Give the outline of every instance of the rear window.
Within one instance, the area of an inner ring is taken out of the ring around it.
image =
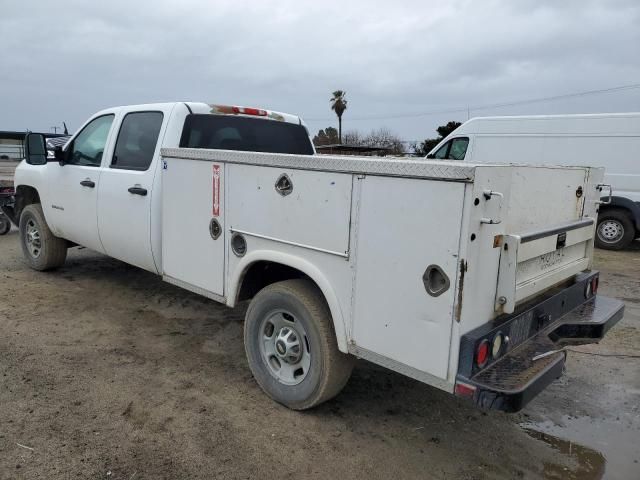
[[[221,115],[201,114],[190,114],[186,119],[179,147],[194,148],[217,149],[274,153],[313,155],[313,148],[305,126],[278,121]]]

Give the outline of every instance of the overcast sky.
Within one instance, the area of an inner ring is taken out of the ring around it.
[[[189,100],[263,107],[302,115],[313,131],[338,123],[329,108],[330,91],[346,89],[349,105],[344,117],[344,131],[388,127],[408,141],[434,136],[434,127],[449,120],[466,120],[467,112],[419,116],[404,115],[515,101],[640,83],[640,0],[471,0],[370,2],[364,1],[253,0],[110,1],[28,1],[0,0],[0,130],[46,130],[65,121],[73,131],[96,110],[117,105],[162,101]],[[471,116],[521,114],[640,111],[640,88],[504,108],[470,110]]]

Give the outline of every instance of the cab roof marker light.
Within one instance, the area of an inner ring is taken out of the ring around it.
[[[266,110],[250,107],[231,106],[225,105],[211,105],[211,113],[232,114],[240,114],[258,116],[268,116],[268,112]]]
[[[257,116],[267,116],[267,112],[264,110],[255,108],[243,107],[233,106],[232,109],[233,109],[233,113]]]

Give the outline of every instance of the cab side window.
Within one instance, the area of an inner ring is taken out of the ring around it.
[[[67,164],[97,167],[100,166],[107,139],[114,118],[114,114],[101,116],[95,119],[85,126],[83,130],[75,137],[71,146],[71,150]]]
[[[459,138],[455,138],[449,141],[436,151],[431,158],[439,159],[458,160],[464,160],[469,143],[469,139],[465,137],[461,137]]]
[[[151,163],[155,152],[158,139],[163,120],[163,112],[133,112],[126,115],[123,120],[119,132],[111,165],[112,168],[144,171],[148,169]]]

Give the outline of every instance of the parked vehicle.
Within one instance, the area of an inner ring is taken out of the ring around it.
[[[15,192],[13,182],[14,173],[19,163],[24,157],[23,143],[27,132],[0,132],[0,235],[6,235],[11,229],[11,223],[18,224],[18,218],[15,217],[14,212]],[[54,150],[56,146],[64,145],[70,137],[69,135],[49,134],[42,134],[46,142],[47,154],[49,159],[54,159]],[[9,141],[13,143],[6,143]]]
[[[606,168],[605,182],[612,185],[614,193],[610,203],[601,205],[598,217],[596,244],[600,248],[617,250],[627,247],[634,239],[640,237],[640,113],[613,114],[493,117],[474,118],[465,123],[444,139],[429,153],[428,158],[439,159],[464,160],[476,163],[494,162],[511,162],[556,165],[584,165]]]
[[[0,235],[5,235],[11,230],[11,219],[3,213],[3,207],[13,207],[13,202],[14,190],[13,181],[14,171],[16,167],[16,164],[8,158],[4,159],[0,159]]]
[[[296,116],[260,109],[187,103],[115,107],[95,114],[57,155],[58,162],[47,161],[43,139],[33,134],[27,140],[27,159],[16,170],[16,215],[20,217],[20,238],[26,262],[39,271],[62,266],[70,243],[83,245],[162,276],[165,281],[231,306],[249,299],[243,337],[249,365],[257,382],[272,399],[294,409],[308,409],[338,394],[349,378],[355,357],[363,358],[475,402],[479,406],[515,412],[563,372],[565,343],[593,343],[623,316],[623,303],[597,294],[599,274],[591,269],[596,210],[603,178],[603,169],[583,167],[544,167],[361,157],[316,156],[304,123]]]

